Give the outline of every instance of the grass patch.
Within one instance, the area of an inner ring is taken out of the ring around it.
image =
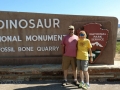
[[[119,53],[120,55],[120,42],[117,42],[116,45],[116,53]]]

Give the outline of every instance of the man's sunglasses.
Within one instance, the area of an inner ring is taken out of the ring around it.
[[[72,30],[74,29],[70,29],[68,30]]]

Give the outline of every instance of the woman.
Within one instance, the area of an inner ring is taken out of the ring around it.
[[[76,56],[77,60],[77,69],[79,70],[80,74],[81,82],[80,80],[79,88],[81,88],[81,87],[85,89],[87,89],[89,86],[89,79],[88,66],[89,62],[88,53],[89,50],[90,58],[90,62],[91,64],[93,59],[92,58],[92,51],[91,50],[92,46],[89,39],[86,38],[86,34],[85,31],[80,31],[79,36],[78,34],[79,38],[77,46],[78,47],[77,54],[77,58]],[[86,82],[87,83],[84,83],[84,76],[85,74]]]

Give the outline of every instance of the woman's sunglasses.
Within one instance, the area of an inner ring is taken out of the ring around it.
[[[80,33],[80,36],[86,36],[84,34]]]

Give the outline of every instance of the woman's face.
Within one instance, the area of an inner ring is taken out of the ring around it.
[[[85,34],[81,33],[79,34],[79,38],[84,39],[85,38]]]

